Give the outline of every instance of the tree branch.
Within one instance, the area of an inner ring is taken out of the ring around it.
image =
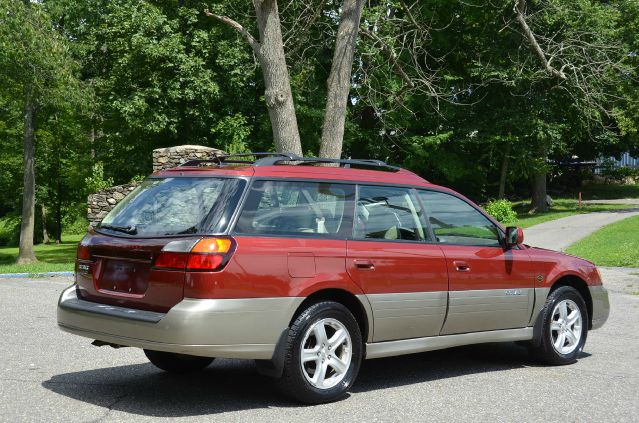
[[[261,45],[250,33],[247,29],[234,20],[226,16],[219,15],[212,13],[207,9],[203,11],[206,16],[211,17],[229,26],[243,36],[249,44],[253,50],[256,56],[261,55],[260,51]]]
[[[528,25],[525,18],[526,0],[516,0],[513,9],[516,15],[516,18],[524,33],[524,34],[530,43],[534,51],[541,61],[547,73],[562,80],[567,80],[568,78],[562,70],[558,70],[551,65],[530,27]]]
[[[381,50],[386,56],[402,79],[409,87],[414,88],[414,82],[412,81],[398,61],[395,52],[379,37],[375,34],[365,29],[360,28],[359,33],[369,39],[376,43],[379,43]]]

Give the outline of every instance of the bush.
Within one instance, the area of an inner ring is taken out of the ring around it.
[[[19,216],[8,215],[0,218],[0,246],[14,246],[18,245],[20,236],[20,227],[21,221]]]
[[[488,213],[498,221],[504,224],[509,224],[515,222],[517,218],[517,213],[513,209],[513,205],[510,201],[506,200],[493,200],[487,204],[485,209],[487,213]]]

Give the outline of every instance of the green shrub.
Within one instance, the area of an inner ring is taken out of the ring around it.
[[[0,246],[14,246],[18,245],[20,236],[20,225],[21,221],[19,216],[9,215],[0,218]]]
[[[488,203],[485,208],[486,212],[488,213],[498,221],[504,224],[509,224],[514,222],[517,218],[517,213],[513,209],[513,205],[510,201],[506,200],[493,200]]]
[[[63,226],[63,234],[76,235],[83,235],[86,233],[89,226],[89,223],[86,217],[77,217],[75,220]]]

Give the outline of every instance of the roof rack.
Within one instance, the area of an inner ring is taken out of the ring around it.
[[[273,166],[285,162],[297,162],[296,165],[309,165],[325,163],[328,164],[336,164],[343,168],[366,168],[396,172],[402,169],[395,166],[389,165],[382,161],[369,159],[334,159],[311,157],[302,157],[292,153],[255,152],[257,153],[246,153],[222,155],[213,154],[210,159],[200,159],[188,161],[179,166],[199,166],[203,164],[215,164],[222,166],[225,164],[251,164],[256,167],[269,166]],[[255,161],[247,160],[237,160],[232,158],[242,158],[244,157],[254,157],[259,158]]]
[[[371,168],[377,170],[382,170],[396,172],[402,169],[399,167],[393,166],[379,160],[365,159],[335,159],[311,157],[302,157],[296,156],[293,158],[284,158],[273,155],[274,156],[267,157],[257,160],[254,164],[254,166],[271,166],[276,165],[281,162],[290,161],[299,162],[298,165],[321,164],[319,163],[333,164],[337,164],[341,167],[346,168]]]
[[[254,152],[256,153],[244,153],[232,154],[218,155],[214,153],[210,159],[202,159],[190,160],[180,165],[181,166],[197,166],[210,163],[222,166],[224,163],[243,164],[253,164],[259,162],[260,160],[255,161],[243,160],[229,160],[230,157],[263,157],[276,156],[281,160],[296,160],[300,157],[291,153]]]

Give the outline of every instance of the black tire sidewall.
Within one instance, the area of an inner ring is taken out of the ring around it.
[[[549,363],[560,365],[574,363],[582,352],[587,338],[589,322],[587,307],[583,298],[577,290],[571,287],[563,286],[551,292],[544,309],[542,339],[541,346],[546,359]],[[553,316],[553,312],[557,304],[567,299],[572,301],[576,304],[580,311],[582,319],[582,334],[577,348],[569,354],[563,354],[556,351],[553,345],[551,326]]]
[[[284,370],[285,374],[284,381],[288,386],[283,387],[289,394],[301,401],[314,404],[334,401],[344,396],[352,386],[358,374],[362,359],[363,351],[362,340],[359,325],[348,309],[339,303],[327,301],[315,304],[306,309],[295,321],[291,328],[294,333],[289,338],[289,344],[287,350],[287,358]],[[334,387],[327,389],[319,389],[309,383],[303,373],[300,354],[304,337],[309,328],[318,321],[327,318],[331,318],[337,320],[345,326],[349,333],[351,340],[352,356],[349,369],[343,379]]]

